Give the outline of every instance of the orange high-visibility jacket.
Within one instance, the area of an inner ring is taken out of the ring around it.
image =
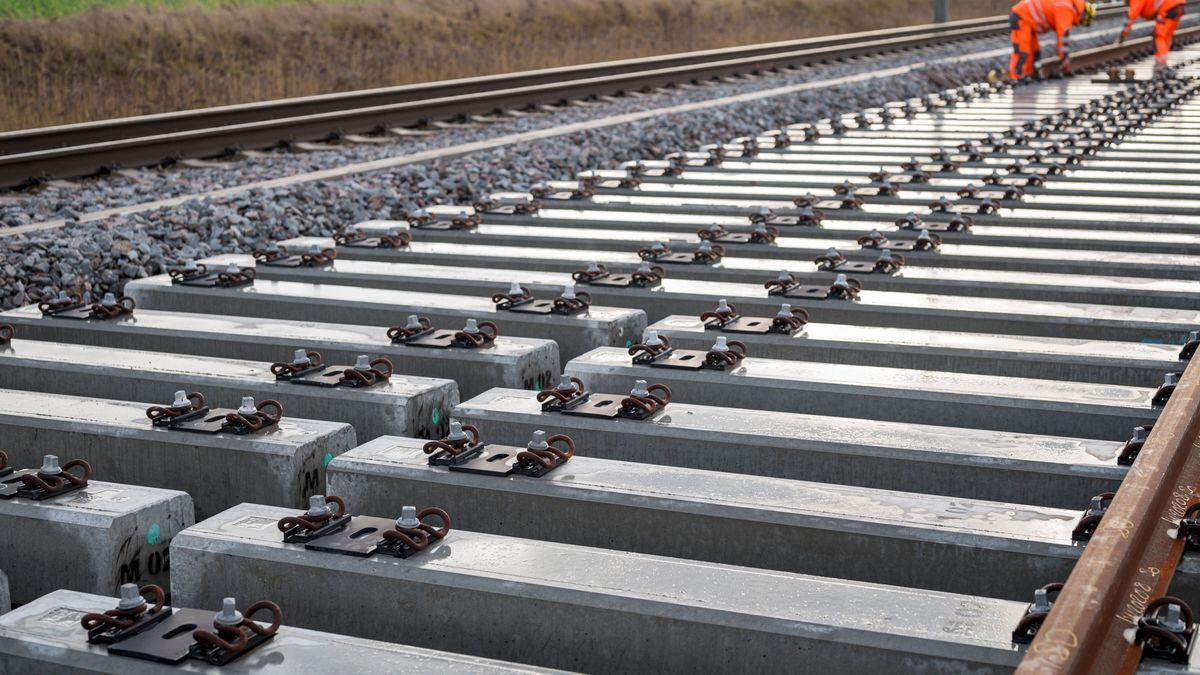
[[[1155,20],[1168,11],[1184,4],[1185,0],[1131,0],[1129,4],[1129,10],[1128,19],[1131,24],[1139,18],[1149,21]]]
[[[1013,12],[1031,22],[1036,33],[1052,31],[1057,35],[1057,52],[1060,59],[1069,58],[1069,31],[1078,24],[1084,12],[1085,0],[1022,0],[1014,8]]]

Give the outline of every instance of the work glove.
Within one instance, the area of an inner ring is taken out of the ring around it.
[[[1126,27],[1121,33],[1117,41],[1117,45],[1123,44],[1128,38],[1130,30]]]

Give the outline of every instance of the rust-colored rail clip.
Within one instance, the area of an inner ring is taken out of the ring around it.
[[[10,343],[16,332],[13,326],[6,324],[0,324],[0,346],[8,345]]]
[[[630,346],[627,351],[635,364],[652,364],[656,359],[669,355],[673,350],[667,337],[661,336],[654,330],[647,330],[642,342]]]
[[[283,409],[281,403],[269,399],[256,404],[252,397],[243,397],[241,406],[236,410],[226,413],[221,427],[221,431],[237,434],[245,434],[259,431],[267,427],[277,425],[283,415]]]
[[[1134,462],[1139,454],[1148,438],[1150,432],[1153,428],[1154,424],[1146,424],[1134,428],[1131,436],[1121,447],[1118,452],[1117,461],[1120,466],[1131,466]]]
[[[352,367],[343,369],[341,379],[336,383],[340,386],[355,388],[369,387],[389,381],[394,372],[394,364],[388,359],[383,357],[372,359],[365,355],[358,355],[356,364]]]
[[[710,348],[705,357],[705,365],[712,369],[721,370],[738,365],[747,355],[748,349],[744,342],[729,339],[724,336],[717,336],[715,344]]]
[[[1072,540],[1084,542],[1090,540],[1115,496],[1115,492],[1104,492],[1093,497],[1072,532]]]
[[[583,403],[589,399],[585,384],[580,378],[563,374],[558,384],[554,389],[547,389],[537,392],[536,399],[541,405],[541,409],[545,412],[559,412]]]
[[[816,202],[807,196],[793,200],[797,210],[794,214],[797,224],[803,226],[819,226],[824,219],[825,215],[824,212],[816,207]]]
[[[426,317],[417,315],[408,315],[405,325],[389,328],[387,334],[390,340],[394,343],[402,344],[412,342],[422,336],[426,335],[434,330],[431,320]]]
[[[439,507],[428,507],[418,512],[414,506],[404,506],[393,528],[382,532],[382,540],[376,549],[378,553],[401,558],[407,558],[428,548],[432,543],[444,539],[451,529],[451,522],[449,514]],[[441,522],[437,527],[425,521],[433,518]]]
[[[223,288],[230,288],[248,285],[252,285],[256,277],[256,270],[251,267],[240,267],[232,262],[225,270],[218,272],[215,276],[211,278],[212,286]]]
[[[659,383],[649,384],[644,380],[637,380],[629,395],[621,399],[618,416],[638,420],[645,420],[663,410],[670,402],[672,398],[672,392],[667,385]]]
[[[1180,664],[1188,664],[1194,643],[1195,631],[1192,612],[1189,606],[1177,597],[1163,596],[1149,603],[1139,619],[1134,640],[1143,644],[1143,658],[1157,658]]]
[[[284,517],[277,522],[277,527],[283,534],[283,542],[288,543],[305,543],[333,531],[349,522],[350,517],[347,513],[347,505],[340,496],[311,495],[309,499],[309,509],[301,515]]]
[[[120,598],[116,608],[100,613],[87,613],[81,619],[81,625],[88,633],[87,641],[92,644],[113,644],[138,633],[162,621],[171,615],[171,608],[165,606],[165,593],[161,587],[151,584],[140,586],[130,583],[120,586]],[[153,598],[153,605],[147,602],[146,596]]]
[[[494,344],[499,335],[498,325],[491,321],[478,321],[474,318],[470,318],[463,329],[455,332],[453,338],[454,345],[466,348],[478,348]]]
[[[424,443],[423,452],[429,456],[428,463],[432,465],[441,466],[460,464],[468,461],[483,449],[482,437],[478,428],[470,424],[463,424],[457,420],[451,420],[449,425],[450,429],[446,437]]]
[[[1064,583],[1050,583],[1034,591],[1034,601],[1027,607],[1026,612],[1012,632],[1012,641],[1017,644],[1028,644],[1032,642],[1045,619],[1049,614],[1057,594],[1063,589]]]
[[[211,277],[207,265],[197,263],[190,259],[185,261],[183,267],[171,267],[166,270],[171,279],[173,284],[196,284]]]
[[[1194,355],[1197,349],[1200,348],[1200,331],[1191,331],[1188,335],[1185,343],[1182,347],[1178,358],[1182,361],[1190,360]],[[3,336],[4,326],[0,326],[0,344],[3,344]]]
[[[1164,381],[1157,389],[1153,395],[1151,403],[1152,407],[1164,407],[1170,399],[1176,388],[1183,374],[1180,372],[1169,372],[1164,375]]]
[[[244,614],[236,610],[234,598],[224,598],[222,610],[212,619],[213,630],[197,629],[191,635],[194,642],[190,647],[188,653],[190,657],[218,666],[224,665],[240,657],[274,637],[282,623],[282,610],[276,603],[266,600],[253,603]],[[262,610],[271,614],[271,622],[266,628],[252,618]]]
[[[1175,537],[1184,541],[1186,551],[1200,551],[1200,503],[1195,503],[1188,507],[1179,521],[1176,528]]]
[[[507,310],[519,306],[527,304],[535,300],[534,296],[530,290],[518,282],[512,282],[508,291],[494,294],[491,298],[497,309]]]
[[[205,398],[202,393],[196,392],[188,393],[181,390],[175,392],[174,402],[167,406],[152,406],[147,409],[146,414],[154,426],[169,426],[173,421],[202,412],[208,412]]]
[[[533,431],[532,437],[525,450],[517,453],[512,469],[514,473],[534,477],[541,477],[552,471],[568,461],[573,457],[575,450],[574,440],[562,433],[547,437],[545,431]]]

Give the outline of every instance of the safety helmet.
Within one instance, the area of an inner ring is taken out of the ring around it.
[[[1083,26],[1090,26],[1092,23],[1096,15],[1096,10],[1093,2],[1084,2],[1083,10],[1080,19],[1080,24]]]

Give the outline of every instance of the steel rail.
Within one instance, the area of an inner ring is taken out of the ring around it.
[[[164,113],[0,133],[0,155],[20,154],[48,149],[267,120],[457,96],[575,80],[631,74],[688,66],[747,59],[760,60],[763,68],[781,67],[857,55],[861,52],[838,49],[861,43],[889,42],[895,48],[922,46],[938,36],[982,37],[1007,28],[1007,17],[994,16],[939,24],[929,24],[742,46],[431,82]],[[1100,15],[1114,14],[1119,8],[1112,2]],[[562,101],[562,99],[529,99],[527,103]],[[602,93],[620,93],[620,89],[606,89]],[[636,77],[627,86],[638,87]]]
[[[1004,30],[995,20],[953,23],[951,28],[924,26],[925,32],[879,31],[831,39],[838,44],[813,47],[811,40],[784,44],[789,50],[742,48],[658,58],[633,60],[644,66],[601,64],[472,79],[255,104],[0,134],[0,188],[20,186],[36,179],[88,176],[115,167],[152,165],[184,157],[216,156],[240,149],[275,146],[282,142],[322,139],[389,128],[414,126],[428,121],[573,100],[740,75],[924,46],[935,42],[981,38]]]
[[[1135,625],[1147,603],[1166,594],[1184,544],[1168,533],[1182,517],[1184,509],[1196,499],[1200,485],[1200,369],[1188,368],[1098,527],[1068,579],[1017,671],[1018,675],[1099,675],[1130,671],[1139,662],[1141,647],[1128,641],[1123,633]]]
[[[1147,36],[1129,40],[1119,45],[1108,45],[1077,51],[1071,55],[1071,67],[1080,70],[1101,66],[1108,62],[1151,54],[1154,50],[1154,36]],[[1038,62],[1038,72],[1041,77],[1052,77],[1061,73],[1062,61],[1056,56]],[[1200,27],[1195,26],[1178,30],[1175,35],[1176,40],[1187,40],[1200,34]]]

